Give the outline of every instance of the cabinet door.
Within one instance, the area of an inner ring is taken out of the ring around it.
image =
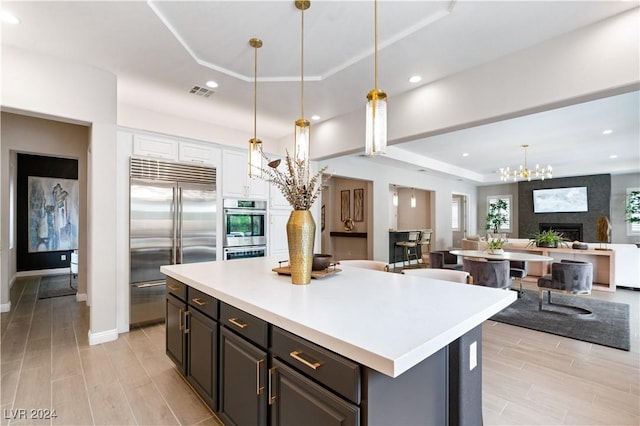
[[[181,373],[185,375],[186,359],[186,346],[184,330],[184,314],[187,308],[186,304],[171,294],[168,294],[166,300],[166,311],[165,315],[166,325],[166,353],[169,357],[174,362]]]
[[[246,177],[248,184],[249,197],[253,199],[267,199],[269,191],[268,184],[264,179],[256,177],[257,178],[249,178],[248,176]]]
[[[271,408],[271,425],[283,425],[334,426],[359,425],[360,419],[359,407],[339,397],[288,367],[277,359],[273,359],[273,367],[270,371],[271,387],[269,393]]]
[[[190,383],[213,410],[217,410],[217,396],[218,326],[216,322],[195,310],[190,308],[187,325],[187,349],[188,347],[187,379]]]
[[[158,138],[145,135],[134,135],[133,154],[137,155],[172,160],[176,160],[178,157],[178,142],[174,140]]]
[[[220,332],[220,401],[219,414],[225,425],[267,425],[267,396],[266,385],[267,377],[266,352],[253,345],[222,326]]]
[[[271,210],[269,213],[270,218],[269,241],[270,256],[275,256],[279,258],[276,260],[284,260],[288,259],[288,243],[287,238],[286,225],[289,219],[291,212],[286,210],[279,211]]]
[[[220,149],[214,146],[190,142],[179,142],[179,161],[188,162],[210,166],[217,166],[220,162]]]
[[[223,150],[222,156],[223,158],[222,171],[223,183],[222,181],[223,191],[223,197],[247,198],[248,192],[246,185],[247,175],[247,154],[239,151]]]

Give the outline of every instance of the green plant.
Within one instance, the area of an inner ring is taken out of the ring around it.
[[[507,240],[499,239],[501,238],[498,238],[494,239],[490,239],[487,244],[487,248],[490,250],[503,249],[507,242]]]
[[[488,213],[486,217],[486,230],[493,230],[494,233],[498,233],[500,226],[507,222],[508,218],[507,213],[508,206],[506,200],[499,199],[494,202],[490,203]]]
[[[542,247],[553,248],[567,246],[566,240],[563,235],[563,234],[553,230],[553,229],[543,231],[533,234],[528,245],[529,248],[534,245],[538,247]]]
[[[627,199],[627,203],[625,211],[626,215],[626,221],[632,223],[640,223],[640,190],[636,190],[630,192]]]

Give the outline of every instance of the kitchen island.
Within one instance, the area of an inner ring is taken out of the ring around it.
[[[220,373],[211,385],[218,394],[211,396],[210,406],[228,423],[243,423],[238,418],[234,419],[232,394],[240,392],[229,377],[245,378],[247,371],[238,372],[232,361],[251,352],[244,347],[250,344],[254,352],[252,384],[257,414],[248,421],[266,424],[291,423],[301,419],[309,421],[311,409],[328,416],[320,424],[335,422],[336,412],[341,412],[340,423],[363,424],[481,424],[481,323],[516,300],[514,292],[342,266],[340,272],[302,286],[292,285],[289,277],[272,272],[278,260],[269,258],[164,266],[160,269],[168,276],[168,289],[179,288],[183,301],[169,293],[167,305],[167,349],[170,353],[169,337],[174,325],[189,339],[190,320],[199,316],[198,305],[205,295],[220,306],[209,314],[211,330],[219,330],[217,365],[210,368]],[[174,299],[183,304],[176,312],[180,317],[171,321],[169,303]],[[195,304],[190,303],[190,291],[199,296]],[[187,343],[183,353],[185,360],[190,356]],[[247,398],[241,403],[245,415]],[[183,372],[189,377],[188,364]],[[247,334],[250,329],[257,330],[253,335]]]

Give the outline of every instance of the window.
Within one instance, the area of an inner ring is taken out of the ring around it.
[[[459,231],[460,229],[460,198],[453,198],[452,201],[452,230],[455,231]]]
[[[628,188],[626,192],[625,203],[625,221],[630,217],[636,218],[640,218],[640,214],[637,213],[630,216],[626,211],[630,206],[630,198],[633,192],[636,195],[639,190],[640,192],[640,188]],[[640,235],[640,222],[631,222],[627,221],[627,235],[630,236],[636,235]]]
[[[487,196],[487,211],[489,211],[489,205],[498,201],[498,200],[502,200],[506,203],[507,207],[504,213],[506,216],[507,220],[500,226],[499,230],[505,233],[509,233],[513,232],[512,227],[512,195],[497,195],[493,196]]]

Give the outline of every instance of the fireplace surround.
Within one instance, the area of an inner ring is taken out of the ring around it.
[[[564,238],[569,241],[582,241],[583,233],[583,223],[539,223],[539,232],[546,231],[551,229],[563,235]]]

